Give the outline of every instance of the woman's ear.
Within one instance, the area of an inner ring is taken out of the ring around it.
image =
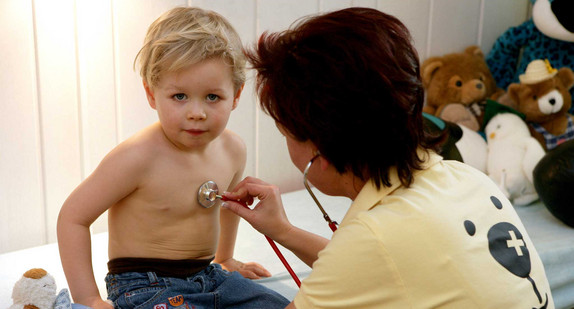
[[[245,84],[242,84],[237,91],[234,97],[232,109],[233,110],[237,107],[239,102],[240,96],[244,87]]]
[[[144,79],[143,84],[149,104],[151,108],[156,109],[156,104],[154,95],[153,90],[147,83]]]
[[[330,163],[323,155],[321,155],[316,159],[319,159],[320,167],[322,171],[324,171],[329,167]]]

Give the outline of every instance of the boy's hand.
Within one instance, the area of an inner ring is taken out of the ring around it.
[[[111,303],[111,301],[105,301],[100,298],[98,298],[89,304],[88,307],[95,309],[113,309],[114,307]]]
[[[219,263],[222,267],[224,269],[231,272],[236,271],[240,273],[244,277],[250,279],[259,279],[262,277],[270,277],[271,273],[258,263],[253,262],[243,263],[232,258],[227,260]]]

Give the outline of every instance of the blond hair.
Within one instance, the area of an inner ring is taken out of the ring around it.
[[[228,63],[232,69],[234,89],[238,90],[245,82],[245,57],[242,50],[242,45],[239,36],[231,24],[222,16],[215,12],[195,7],[177,7],[166,12],[153,22],[148,29],[143,46],[138,53],[134,62],[134,68],[139,60],[140,68],[140,74],[145,82],[152,88],[158,85],[162,72],[176,72],[190,65],[195,64],[209,58],[220,57]]]

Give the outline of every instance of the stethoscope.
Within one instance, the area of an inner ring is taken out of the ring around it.
[[[210,208],[215,204],[217,199],[221,199],[222,201],[226,201],[230,200],[223,196],[218,194],[219,193],[217,184],[213,181],[207,181],[199,187],[197,198],[200,205],[206,208]],[[314,194],[308,184],[307,179],[308,172],[315,159],[319,157],[320,153],[316,153],[307,165],[303,174],[303,180],[305,187],[320,210],[324,218],[333,232],[337,231],[337,222],[332,221]],[[274,241],[267,236],[264,235],[274,251],[281,261],[299,288],[301,284],[299,279],[286,260],[281,252],[277,247]],[[233,201],[239,203],[244,207],[249,209],[245,202],[237,201]]]
[[[307,165],[305,169],[303,174],[304,176],[303,181],[306,189],[318,207],[328,225],[334,233],[337,229],[337,222],[331,220],[327,213],[322,206],[312,191],[307,181],[307,175],[309,170],[315,159],[316,159],[321,155],[318,151],[311,159]]]

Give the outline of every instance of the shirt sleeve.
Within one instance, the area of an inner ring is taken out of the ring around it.
[[[298,309],[307,308],[377,308],[393,299],[392,304],[400,307],[401,301],[397,302],[397,299],[408,299],[403,288],[403,284],[394,262],[385,249],[382,243],[370,227],[375,225],[364,221],[365,216],[359,216],[338,230],[326,248],[319,253],[318,259],[313,265],[313,270],[309,277],[304,280],[300,290],[293,301]]]

